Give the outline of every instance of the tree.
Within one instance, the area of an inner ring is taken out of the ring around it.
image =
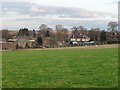
[[[49,27],[47,25],[43,24],[42,23],[39,27],[39,30],[43,31],[41,30],[45,30]]]
[[[85,35],[89,34],[87,33],[87,29],[86,28],[82,26],[78,26],[79,33]]]
[[[58,31],[63,29],[64,27],[61,25],[56,25],[56,30]]]
[[[42,46],[43,40],[42,42],[42,37],[39,36],[37,39],[38,44]]]
[[[106,33],[103,29],[103,31],[101,31],[100,36],[100,41],[101,43],[105,43],[106,41]]]
[[[12,34],[11,36],[10,31],[6,30],[2,30],[2,38],[6,40],[9,40],[7,39],[12,38]]]
[[[36,37],[36,32],[33,28],[33,37]]]
[[[82,26],[75,26],[71,28],[72,30],[72,35],[75,36],[79,36],[80,34],[85,35],[89,34],[87,33],[87,29]]]
[[[70,29],[74,30],[78,30],[78,27],[75,26]]]
[[[63,26],[61,25],[56,25],[55,28],[56,32],[57,30],[56,35],[56,42],[62,41],[63,40],[62,37],[62,32]]]
[[[19,36],[29,36],[29,32],[28,28],[23,28],[19,30],[18,35]]]
[[[17,43],[16,45],[16,49],[20,48],[19,47]]]
[[[65,41],[67,39],[68,35],[68,29],[66,28],[62,28],[62,29],[57,31],[57,41]]]
[[[43,24],[42,23],[39,27],[38,36],[41,36],[46,37],[47,30],[49,29],[47,25]]]
[[[118,23],[116,22],[109,22],[108,25],[108,31],[115,31],[116,30],[117,32],[118,27]]]
[[[78,27],[75,26],[71,28],[72,30],[72,35],[73,37],[76,36],[80,35],[80,30],[79,32]]]
[[[100,35],[100,29],[98,28],[91,28],[90,32],[89,30],[88,33],[89,38],[90,36],[90,41],[99,41]]]
[[[46,37],[50,37],[49,30],[47,30],[46,35]]]
[[[55,41],[53,42],[57,43],[58,46],[58,43],[62,43],[62,45],[65,45],[67,43],[68,39],[68,29],[63,27],[62,25],[56,25],[56,31],[54,35],[55,36],[54,39]]]

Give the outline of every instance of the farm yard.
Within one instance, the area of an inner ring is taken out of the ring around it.
[[[118,48],[112,46],[108,48],[105,45],[105,49],[104,47],[98,48],[100,47],[96,47],[88,48],[90,47],[84,48],[74,48],[58,49],[60,50],[55,49],[49,50],[50,49],[42,50],[26,50],[6,51],[2,52],[2,87],[5,88],[114,88],[118,86]]]

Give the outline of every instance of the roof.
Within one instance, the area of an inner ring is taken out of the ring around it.
[[[80,35],[72,36],[70,37],[73,38],[82,38],[86,39],[89,38],[89,37],[85,35],[79,34]]]
[[[19,38],[17,41],[17,43],[21,43],[19,42],[24,43],[29,43],[29,40],[25,38]]]
[[[11,39],[7,40],[10,41],[14,42],[18,39]]]

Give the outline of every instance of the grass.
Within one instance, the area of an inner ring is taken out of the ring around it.
[[[2,84],[3,88],[74,88],[114,88],[118,86],[118,49],[116,48],[109,48],[89,49],[80,49],[75,48],[77,49],[73,49],[53,50],[35,50],[7,51],[3,52],[2,65],[3,65],[2,80]]]

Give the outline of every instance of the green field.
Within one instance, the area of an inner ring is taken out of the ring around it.
[[[28,50],[8,51],[4,51],[2,54],[3,58],[2,59],[3,70],[2,75],[2,82],[3,88],[16,88],[20,87],[25,88],[74,88],[114,88],[118,86],[118,49],[116,48],[95,48],[97,49],[91,48],[88,49],[82,48],[71,49],[55,50]]]

